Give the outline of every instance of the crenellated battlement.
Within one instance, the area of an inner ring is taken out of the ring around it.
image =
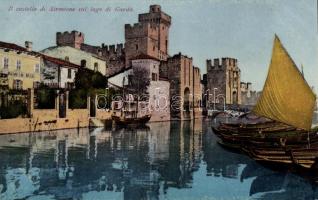
[[[237,59],[233,58],[225,57],[221,58],[217,58],[213,59],[213,63],[211,59],[206,60],[207,71],[208,70],[223,70],[231,68],[238,68],[238,64]]]
[[[83,33],[75,30],[74,30],[70,32],[66,31],[62,33],[63,32],[57,32],[56,35],[56,42],[57,46],[69,46],[80,49],[81,44],[85,43],[84,42],[84,38],[85,38]]]
[[[161,12],[161,6],[159,5],[150,5],[149,11],[150,13],[155,12]]]
[[[121,56],[124,55],[124,50],[125,52],[124,45],[123,43],[122,43],[114,45],[106,45],[103,43],[102,42],[101,46],[94,46],[86,44],[82,44],[81,49],[81,50],[95,54],[108,60],[111,59],[116,59],[116,58]]]
[[[138,21],[141,23],[147,23],[145,22],[160,24],[158,23],[162,23],[164,24],[168,27],[170,27],[171,23],[171,16],[170,16],[162,11],[160,5],[151,5],[149,11],[149,13],[145,13],[141,14],[138,15]]]
[[[193,58],[181,53],[180,51],[178,54],[172,55],[174,56],[167,58],[170,60],[176,60],[177,59],[178,60],[184,58],[184,59],[188,59],[193,60]]]
[[[67,31],[62,32],[64,33],[60,32],[55,33],[59,36],[80,36],[78,37],[83,36],[85,35],[83,33],[79,31],[74,30],[70,32],[68,31]]]
[[[123,43],[110,45],[105,45],[104,42],[101,46],[102,53],[103,52],[104,52],[108,55],[113,54],[117,54],[115,55],[121,54],[119,55],[123,54],[124,50],[124,45]]]
[[[158,28],[156,25],[149,23],[136,23],[132,25],[130,24],[125,24],[125,38],[127,39],[139,37],[148,37],[157,38],[158,36]]]

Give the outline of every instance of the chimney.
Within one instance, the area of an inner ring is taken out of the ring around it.
[[[98,56],[102,57],[102,50],[100,49],[98,49]]]
[[[30,41],[25,41],[25,47],[27,50],[28,51],[32,51],[32,44],[34,44]]]

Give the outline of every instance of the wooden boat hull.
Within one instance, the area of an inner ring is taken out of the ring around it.
[[[148,122],[150,120],[151,116],[152,115],[146,115],[142,117],[136,118],[124,118],[117,116],[113,115],[112,118],[113,122],[114,120],[117,125],[122,125],[139,124],[144,124]]]
[[[292,165],[300,166],[304,168],[310,169],[314,169],[317,162],[318,154],[318,148],[313,148],[291,149],[287,149],[287,150],[282,148],[274,149],[263,149],[243,148],[246,153],[252,158],[257,161],[259,161],[271,163],[282,163]]]
[[[214,133],[220,138],[219,144],[231,150],[238,149],[249,156],[254,160],[269,164],[275,164],[280,163],[289,166],[296,166],[312,170],[313,169],[318,169],[318,141],[317,130],[313,130],[309,132],[300,130],[281,132],[269,132],[264,135],[257,133],[243,133],[239,134],[231,132],[221,131],[215,128],[212,128]],[[308,136],[311,142],[307,141]]]
[[[295,145],[302,144],[306,144],[308,143],[307,138],[309,137],[311,143],[318,142],[317,130],[313,130],[309,132],[301,130],[287,130],[281,131],[277,130],[272,132],[258,133],[260,132],[239,133],[235,133],[231,132],[223,131],[216,128],[212,127],[212,129],[216,136],[218,136],[222,141],[227,142],[234,142],[247,145],[253,143],[254,145],[271,144],[279,144],[283,146],[297,144]]]
[[[282,123],[274,122],[263,122],[265,123],[251,124],[235,124],[221,123],[219,127],[217,128],[221,131],[229,133],[249,133],[256,132],[261,133],[272,132],[291,131],[295,130],[297,129],[293,127]]]

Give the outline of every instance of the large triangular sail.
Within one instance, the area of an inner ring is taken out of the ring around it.
[[[259,115],[303,129],[308,130],[311,128],[313,111],[316,97],[312,90],[305,80],[295,64],[281,43],[278,37],[275,35],[271,61],[267,77],[261,96],[253,110],[253,112]]]

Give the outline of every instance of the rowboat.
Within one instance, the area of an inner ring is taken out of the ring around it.
[[[309,169],[317,169],[317,168],[316,164],[318,156],[318,149],[317,147],[315,148],[305,148],[293,149],[275,148],[271,149],[265,148],[267,149],[257,148],[243,148],[243,149],[249,156],[255,160],[268,163],[278,163],[289,164],[303,167]]]
[[[144,124],[148,122],[150,120],[151,116],[152,115],[145,115],[141,117],[128,118],[123,116],[120,116],[112,115],[112,120],[114,120],[117,125],[122,125],[139,124]]]

